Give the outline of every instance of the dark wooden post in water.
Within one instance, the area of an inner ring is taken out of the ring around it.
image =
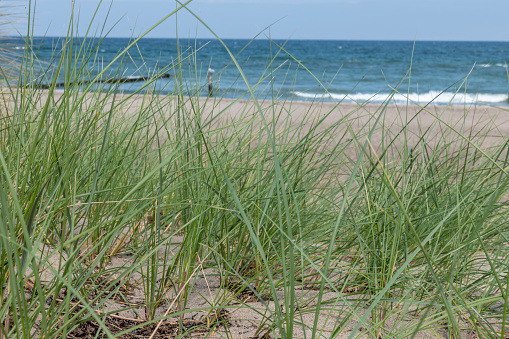
[[[213,86],[212,82],[213,80],[213,76],[214,70],[210,68],[209,67],[207,75],[208,77],[208,96],[211,97],[213,93]]]

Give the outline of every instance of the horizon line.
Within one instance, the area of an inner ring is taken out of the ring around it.
[[[446,40],[424,39],[411,40],[397,39],[336,39],[304,38],[293,38],[289,39],[281,38],[273,38],[269,39],[265,38],[231,38],[221,38],[221,40],[249,40],[247,41],[256,40],[293,41],[374,41],[397,42],[494,42],[507,43],[509,40]],[[90,37],[84,36],[72,37],[81,39],[86,38],[103,38],[126,39],[138,39],[134,36],[94,36]],[[178,40],[220,40],[214,37],[203,37],[185,38],[179,37]],[[62,36],[45,36],[33,35],[32,38],[53,38],[62,39],[66,37]],[[177,37],[144,37],[140,39],[177,39]],[[19,38],[23,39],[26,37],[20,36],[5,35],[4,38]]]

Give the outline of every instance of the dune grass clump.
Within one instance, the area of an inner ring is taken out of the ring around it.
[[[447,113],[454,108],[404,104],[396,122],[389,120],[391,98],[376,107],[364,103],[353,106],[315,102],[302,114],[294,115],[292,99],[271,97],[272,89],[247,101],[207,98],[205,89],[190,80],[200,78],[200,65],[184,68],[198,51],[186,50],[144,86],[149,90],[131,94],[119,92],[118,84],[96,83],[107,74],[122,74],[123,58],[136,49],[136,39],[117,57],[120,67],[95,73],[93,65],[102,39],[76,39],[71,31],[41,77],[32,40],[28,39],[18,82],[4,87],[0,111],[0,229],[1,337],[90,338],[180,337],[333,338],[353,337],[394,338],[418,336],[500,338],[507,336],[508,276],[507,144],[503,135],[494,139],[492,124],[476,130],[466,122],[482,108],[464,106],[464,120],[451,122]],[[175,90],[166,93],[155,92],[155,80],[170,71]],[[63,78],[67,86],[58,92],[54,84]],[[41,83],[50,84],[48,91],[39,89]]]

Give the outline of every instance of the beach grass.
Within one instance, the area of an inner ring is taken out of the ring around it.
[[[249,86],[248,100],[206,97],[206,88],[191,80],[205,78],[200,65],[189,66],[193,51],[179,49],[177,58],[138,93],[120,93],[118,84],[78,85],[91,80],[96,82],[109,72],[122,75],[128,53],[136,53],[136,39],[118,55],[118,69],[107,65],[98,76],[83,61],[96,59],[101,38],[77,39],[73,20],[44,76],[40,75],[32,38],[28,37],[18,82],[9,81],[2,91],[0,127],[0,285],[1,338],[145,337],[272,338],[406,338],[414,337],[481,338],[507,338],[509,278],[507,193],[509,176],[506,135],[497,135],[497,121],[472,124],[483,112],[482,107],[464,105],[462,119],[450,120],[450,106],[394,105],[390,97],[380,105],[313,102],[307,105],[277,95],[272,87],[255,96],[256,84],[249,83],[231,52],[232,64]],[[165,94],[156,92],[155,80],[170,71],[175,90]],[[39,90],[39,84],[54,84],[62,78],[67,85],[62,89]],[[393,93],[402,92],[409,79],[408,73]],[[270,63],[264,77],[273,75],[278,65]],[[292,54],[271,41],[275,53]],[[386,118],[397,109],[397,122]],[[291,107],[305,107],[297,116]]]

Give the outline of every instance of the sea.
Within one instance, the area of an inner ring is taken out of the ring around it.
[[[96,90],[100,87],[132,93],[149,91],[165,94],[183,90],[186,95],[208,96],[209,77],[212,82],[212,95],[219,97],[248,99],[252,94],[262,99],[372,103],[389,101],[425,104],[470,104],[509,105],[509,42],[427,41],[286,40],[198,39],[167,39],[143,38],[126,50],[133,40],[128,38],[74,39],[73,62],[82,73],[82,78],[91,79],[101,73],[101,79],[145,79],[145,81],[94,85],[89,90]],[[10,38],[5,48],[21,57],[30,53],[38,83],[48,84],[55,80],[55,73],[65,41],[55,37],[33,38],[31,51],[27,51],[22,38]],[[63,81],[66,75],[63,71],[56,81]],[[157,80],[153,77],[167,75]]]

